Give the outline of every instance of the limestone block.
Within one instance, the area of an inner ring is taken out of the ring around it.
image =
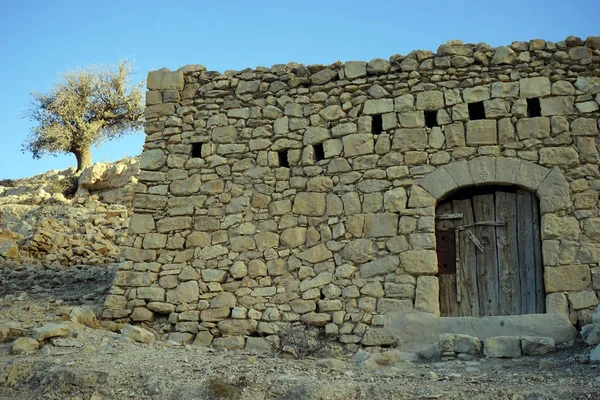
[[[153,171],[161,169],[166,163],[167,159],[167,155],[163,150],[159,149],[153,149],[144,151],[141,156],[139,165],[140,169]]]
[[[418,182],[421,187],[429,192],[434,198],[439,199],[458,189],[458,185],[454,181],[446,169],[442,168],[437,168],[436,170],[425,176],[425,178]]]
[[[173,304],[179,304],[197,302],[199,295],[199,289],[197,281],[187,281],[179,284],[176,289],[167,290],[167,302]]]
[[[345,63],[345,77],[348,79],[353,79],[367,76],[367,63],[363,61],[349,61]]]
[[[399,265],[399,256],[388,256],[386,257],[380,258],[366,263],[360,266],[360,273],[362,278],[369,278],[380,275],[386,275],[395,272]]]
[[[417,110],[429,110],[433,111],[444,108],[445,105],[444,100],[443,92],[435,90],[429,91],[417,92],[416,105]]]
[[[147,305],[148,310],[149,310],[155,313],[162,314],[169,314],[175,312],[176,308],[176,306],[172,304],[159,302],[149,302]]]
[[[322,85],[330,81],[333,77],[338,75],[337,72],[332,70],[328,68],[324,69],[313,74],[312,74],[310,78],[312,82],[313,83],[317,85]]]
[[[156,302],[163,302],[165,298],[165,289],[158,287],[141,287],[136,290],[137,298],[140,299]]]
[[[387,60],[378,58],[371,60],[367,65],[367,72],[372,75],[376,75],[383,74],[387,73],[390,69],[391,68],[390,64]]]
[[[188,196],[196,193],[200,190],[201,184],[201,178],[199,174],[195,174],[190,177],[186,179],[178,180],[173,181],[169,186],[170,193],[176,196]]]
[[[464,187],[473,186],[473,180],[470,173],[468,163],[468,162],[463,160],[453,162],[442,167],[449,175],[455,183],[459,188]]]
[[[483,352],[485,356],[492,358],[502,358],[521,357],[521,342],[518,337],[506,336],[498,336],[485,339]]]
[[[316,309],[316,305],[315,301],[311,300],[309,300],[295,299],[290,302],[290,306],[292,309],[292,311],[298,314],[304,314],[315,311]]]
[[[47,339],[55,337],[64,337],[69,335],[70,331],[68,326],[64,324],[47,324],[43,326],[36,328],[31,331],[31,337],[37,341],[40,342]]]
[[[231,250],[238,253],[249,250],[252,250],[256,248],[256,244],[253,238],[248,236],[239,236],[230,238],[230,242]]]
[[[578,76],[575,84],[575,88],[584,92],[588,94],[593,94],[600,93],[600,77]]]
[[[390,238],[386,243],[386,247],[390,252],[395,253],[400,253],[409,249],[411,247],[410,246],[405,236],[397,236]]]
[[[477,120],[473,121],[468,121],[466,125],[466,142],[468,146],[489,145],[497,144],[497,129],[495,120]]]
[[[487,86],[478,86],[470,88],[465,88],[462,93],[463,97],[465,103],[471,103],[478,102],[490,99],[490,88]]]
[[[484,106],[486,118],[499,118],[507,115],[509,111],[509,107],[504,99],[493,99],[484,101]]]
[[[517,178],[516,176],[521,167],[522,162],[520,159],[503,157],[496,158],[495,177],[495,182],[498,184],[502,184],[511,185],[515,184]]]
[[[429,275],[437,273],[438,268],[437,263],[437,253],[433,250],[409,250],[400,254],[400,263],[404,268],[406,272],[415,275]]]
[[[130,271],[117,271],[115,275],[114,281],[114,285],[120,286],[139,287],[144,286],[148,286],[157,281],[157,274],[155,273],[138,272]]]
[[[249,262],[248,267],[248,274],[250,278],[254,278],[267,275],[267,269],[266,265],[262,260],[254,259]]]
[[[321,216],[325,213],[326,209],[326,193],[310,192],[301,192],[296,194],[295,199],[294,197],[293,213],[301,215],[312,216]]]
[[[410,192],[408,203],[408,208],[413,208],[430,207],[435,205],[436,199],[428,192],[419,186],[413,185]]]
[[[324,245],[326,244],[321,243],[306,250],[296,254],[296,258],[307,261],[311,263],[318,263],[324,261],[333,257],[333,253]]]
[[[356,239],[347,243],[344,247],[342,251],[342,256],[346,259],[356,264],[361,264],[366,262],[370,260],[374,257],[378,250],[378,249],[374,241],[370,239]]]
[[[519,83],[520,89],[520,98],[527,98],[542,97],[547,96],[551,94],[551,86],[550,81],[548,77],[534,77],[530,78],[526,78],[520,79]]]
[[[335,137],[341,137],[350,134],[357,133],[357,124],[352,122],[347,122],[345,123],[341,123],[335,126],[331,129],[332,136]]]
[[[350,157],[367,154],[372,154],[374,151],[374,142],[372,134],[349,134],[342,138],[345,157]]]
[[[419,128],[425,126],[425,119],[423,111],[410,111],[399,114],[399,118],[400,126],[404,128]]]
[[[396,112],[403,112],[410,111],[414,110],[414,96],[411,94],[405,94],[394,99],[394,103],[395,107],[394,108]]]
[[[308,312],[310,313],[303,314],[300,319],[302,323],[312,326],[319,327],[323,327],[332,320],[332,315],[328,313],[324,313]]]
[[[31,338],[25,337],[20,337],[12,342],[11,347],[11,353],[15,354],[30,353],[35,352],[39,348],[40,344],[37,340]]]
[[[554,338],[542,337],[525,337],[521,339],[521,345],[522,351],[524,355],[543,355],[552,352],[556,352],[556,344]]]
[[[229,253],[229,249],[221,245],[215,245],[213,246],[209,246],[201,249],[199,248],[196,249],[195,258],[202,260],[208,260],[220,257],[225,255]]]
[[[171,72],[166,69],[155,71],[151,71],[148,73],[147,82],[148,89],[153,90],[176,90],[181,91],[184,87],[184,83],[183,72],[179,71],[175,71]]]
[[[585,118],[581,117],[574,120],[571,124],[571,130],[573,135],[580,136],[592,136],[597,137],[599,134],[598,124],[596,120],[592,118]]]
[[[394,110],[394,99],[379,99],[377,100],[367,100],[364,104],[363,110],[363,114],[368,115],[381,114],[391,112]]]
[[[196,334],[193,344],[192,345],[192,346],[205,347],[210,347],[214,337],[213,336],[209,331],[201,331]]]
[[[564,293],[551,293],[546,295],[546,313],[558,313],[566,315],[570,314],[569,313],[569,307],[567,297]]]
[[[574,95],[575,93],[575,89],[571,83],[567,81],[557,81],[552,84],[552,95],[558,96],[569,95]]]
[[[413,312],[413,303],[411,299],[393,299],[381,298],[377,300],[377,307],[376,311],[381,314],[388,315],[399,316],[411,313]]]
[[[591,283],[590,267],[586,265],[577,265],[573,266],[545,267],[544,279],[547,293],[550,293],[566,291],[582,291],[587,289]]]
[[[519,87],[518,83],[512,82],[493,82],[491,85],[491,98],[515,98],[519,96]]]
[[[203,183],[200,188],[200,192],[204,194],[213,195],[219,194],[223,192],[224,188],[225,185],[223,180],[219,179],[216,179]]]
[[[571,147],[558,147],[556,148],[543,148],[539,150],[540,159],[540,163],[552,166],[557,166],[570,167],[575,166],[579,164],[579,155],[575,149]]]
[[[504,46],[500,46],[496,48],[494,56],[492,60],[492,64],[496,65],[509,64],[514,64],[516,61],[516,55],[514,51],[509,47]]]
[[[569,292],[568,297],[569,303],[572,309],[577,310],[590,308],[598,305],[598,298],[595,292],[588,290],[589,291],[573,292]]]
[[[495,169],[496,165],[494,157],[484,156],[486,157],[479,157],[468,161],[468,165],[470,174],[474,185],[482,185],[491,184],[495,182]]]
[[[202,280],[205,282],[217,282],[222,283],[226,281],[228,273],[228,271],[219,269],[214,269],[206,268],[208,269],[203,269],[201,270]]]
[[[343,143],[343,141],[339,139],[332,139],[330,140],[326,140],[323,144],[324,157],[327,158],[331,158],[337,156],[339,156],[342,152],[344,148]]]
[[[196,231],[191,233],[186,239],[185,247],[188,248],[195,247],[199,247],[203,248],[209,246],[211,242],[211,235],[206,232],[200,232]]]
[[[155,229],[155,222],[153,216],[148,214],[135,214],[131,216],[130,221],[129,228],[129,232],[133,234],[142,234],[154,231]]]
[[[149,120],[166,116],[170,116],[175,113],[175,109],[174,104],[156,104],[158,105],[153,105],[145,107],[145,117],[147,121]]]
[[[304,227],[295,227],[286,229],[281,233],[280,240],[281,245],[285,247],[292,248],[298,247],[304,244],[306,240],[306,235],[307,229]]]
[[[550,121],[548,117],[536,117],[534,118],[529,118],[519,119],[516,124],[517,131],[518,135],[521,140],[533,138],[538,139],[542,139],[550,137]]]
[[[428,143],[428,139],[426,131],[424,128],[414,128],[408,129],[397,129],[394,134],[392,142],[392,148],[395,150],[405,151],[412,150],[420,150],[425,149]]]
[[[540,98],[541,112],[542,116],[569,115],[576,113],[578,113],[574,107],[574,96],[552,96],[554,97]]]
[[[414,309],[440,316],[439,299],[439,287],[438,278],[433,276],[420,276],[417,280],[416,293]]]
[[[319,300],[318,305],[318,309],[321,313],[338,311],[342,310],[343,306],[343,304],[341,300],[337,299],[326,299],[324,300]]]
[[[387,330],[383,328],[374,328],[372,327],[366,331],[361,341],[364,346],[387,346],[396,344],[397,340],[391,333]],[[383,298],[379,301],[384,300]]]
[[[154,321],[154,316],[153,312],[144,307],[136,307],[130,316],[131,320],[137,322],[150,322]]]
[[[236,94],[240,95],[257,92],[260,86],[260,82],[258,81],[240,81],[236,89]]]
[[[341,106],[337,105],[330,105],[319,111],[319,116],[323,118],[323,119],[327,121],[331,121],[338,120],[345,116],[345,114],[342,110]]]
[[[510,118],[503,118],[498,121],[498,144],[504,144],[511,143],[515,141],[515,128]]]
[[[158,220],[157,224],[157,229],[159,233],[166,233],[175,231],[191,229],[193,225],[191,217],[166,217]]]
[[[385,297],[390,298],[399,298],[410,299],[414,298],[415,294],[415,285],[413,284],[403,283],[385,282],[384,287],[385,293]]]
[[[386,211],[391,212],[398,212],[406,209],[406,201],[408,198],[406,191],[403,187],[399,187],[389,190],[383,194],[383,205]]]
[[[200,314],[200,320],[204,322],[218,322],[226,319],[229,317],[231,309],[228,307],[223,307],[221,308],[214,308],[202,310]]]
[[[121,333],[125,336],[135,341],[152,345],[156,339],[153,333],[143,328],[127,324],[121,328]]]
[[[567,216],[563,217],[556,216],[555,214],[547,214],[542,216],[542,240],[550,239],[573,240],[578,240],[580,235],[580,225],[578,220],[574,217]]]
[[[393,213],[383,213],[381,214],[365,214],[364,219],[364,233],[365,237],[377,237],[396,236],[398,225],[398,215]]]
[[[526,188],[533,191],[538,189],[540,185],[546,178],[550,172],[550,170],[536,164],[527,161],[521,160],[521,166],[516,175],[515,184]]]

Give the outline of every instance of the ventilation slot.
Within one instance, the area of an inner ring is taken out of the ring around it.
[[[539,117],[541,116],[541,112],[540,99],[538,98],[528,98],[527,100],[526,98],[527,104],[527,115],[529,118],[534,117]]]
[[[430,128],[436,127],[438,126],[437,119],[437,111],[424,111],[425,121],[426,126]]]
[[[374,134],[379,134],[383,132],[383,128],[382,117],[381,115],[373,115],[372,118],[371,129],[371,133]]]
[[[314,157],[314,161],[317,162],[322,160],[325,158],[324,153],[323,145],[324,144],[321,143],[313,145]]]
[[[484,105],[482,100],[481,102],[468,103],[468,107],[469,117],[470,120],[479,120],[484,119],[486,118]]]
[[[288,152],[287,150],[283,150],[278,152],[278,155],[279,167],[282,167],[289,168]]]
[[[192,148],[191,157],[194,158],[201,158],[202,156],[202,149],[203,143],[194,143],[192,144]]]

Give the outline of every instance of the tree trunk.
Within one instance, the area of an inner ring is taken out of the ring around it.
[[[92,147],[88,146],[81,149],[73,151],[76,157],[77,161],[77,168],[76,173],[81,173],[85,169],[92,165],[92,157],[91,148]]]

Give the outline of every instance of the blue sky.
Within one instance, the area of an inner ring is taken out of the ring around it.
[[[516,40],[544,39],[559,42],[571,34],[581,37],[600,35],[600,1],[506,0],[502,2],[479,1],[353,1],[304,0],[298,1],[204,1],[64,0],[12,1],[4,0],[0,14],[0,122],[0,179],[26,177],[52,169],[63,169],[76,165],[74,155],[48,156],[38,161],[21,152],[21,145],[33,124],[22,117],[29,104],[31,91],[48,91],[60,72],[93,64],[114,64],[124,58],[133,58],[139,80],[145,79],[148,71],[165,67],[174,70],[186,64],[204,64],[211,70],[237,70],[294,61],[306,64],[329,64],[337,61],[368,60],[378,57],[387,59],[394,54],[406,54],[415,49],[435,49],[451,38],[471,43],[486,42],[493,46],[507,45]],[[143,145],[143,133],[138,133],[93,149],[94,161],[112,161],[140,153]]]

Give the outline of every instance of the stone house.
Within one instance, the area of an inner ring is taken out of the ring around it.
[[[242,349],[260,336],[274,335],[280,325],[302,323],[320,327],[346,344],[389,345],[381,331],[388,315],[421,312],[442,316],[477,316],[563,313],[575,324],[588,324],[600,291],[599,139],[600,67],[600,37],[570,38],[558,43],[536,40],[499,47],[450,41],[433,52],[420,50],[386,59],[306,66],[298,63],[219,73],[198,65],[148,73],[146,136],[129,235],[122,248],[122,262],[107,300],[103,317],[141,322],[167,318],[169,340]]]

